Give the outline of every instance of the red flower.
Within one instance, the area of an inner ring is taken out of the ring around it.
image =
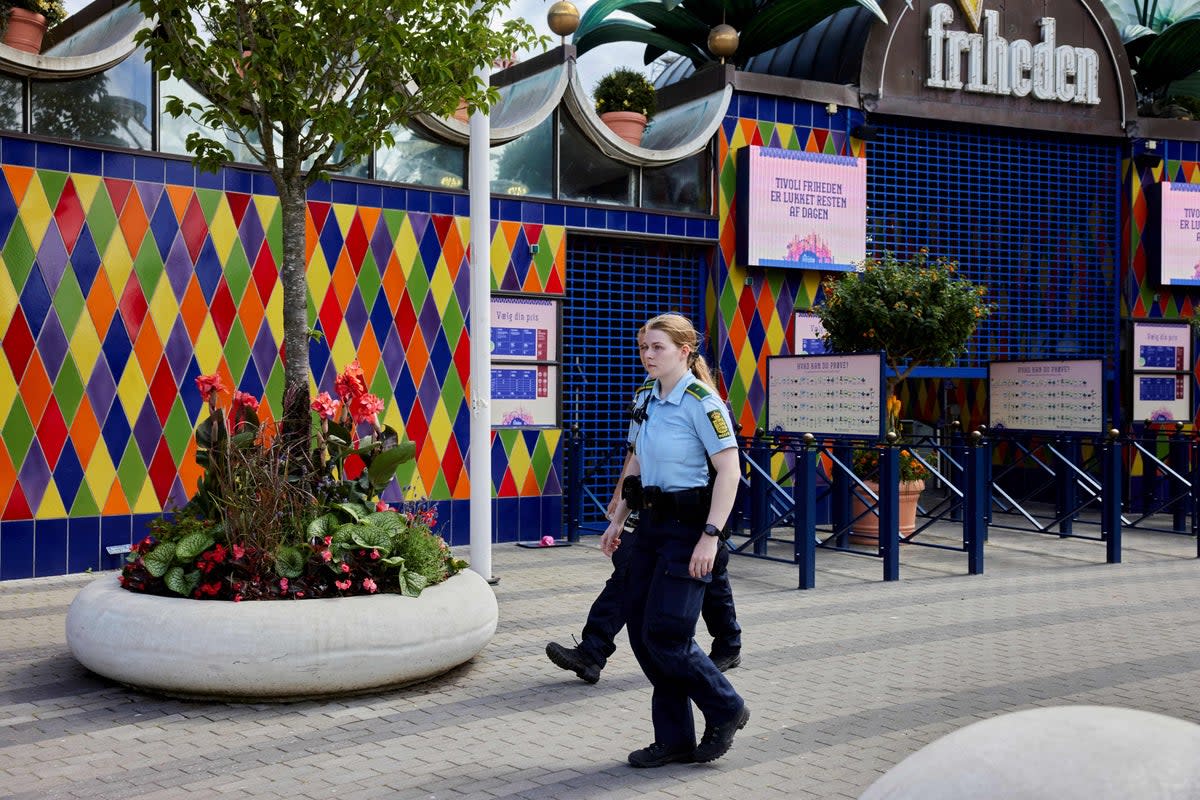
[[[351,400],[359,397],[367,392],[367,388],[364,374],[357,358],[350,363],[342,373],[338,375],[335,381],[335,389],[340,398],[344,401]]]
[[[281,578],[279,582],[280,588],[281,591],[286,593],[288,589],[288,578]]]
[[[233,556],[235,560],[239,560],[244,557],[245,552],[245,548],[238,544],[232,544],[232,550]]]
[[[335,585],[339,590],[344,591],[348,590],[351,586],[351,582],[348,578],[347,580],[341,581],[343,580],[335,581]]]
[[[377,424],[376,415],[384,409],[384,402],[374,394],[363,394],[353,398],[350,403],[349,410],[354,423],[370,422]]]
[[[321,552],[322,561],[327,562],[332,561],[332,554],[329,550],[325,550]]]
[[[244,407],[257,412],[259,405],[259,400],[248,393],[239,390],[233,393],[233,411],[235,412],[239,409]]]
[[[376,512],[382,512],[391,511],[392,507],[382,500],[378,500],[376,504]]]
[[[377,549],[372,549],[369,557],[373,560],[378,560],[381,556]]]
[[[377,591],[377,586],[375,582],[370,578],[365,578],[362,583],[363,589],[369,593],[373,593]]]
[[[323,540],[325,545],[327,546],[331,545],[332,541],[332,536],[330,535],[326,535]]]
[[[217,543],[207,555],[212,561],[217,562],[225,561],[228,554],[224,545]]]
[[[343,562],[340,567],[342,573],[350,573],[351,569],[349,564]]]
[[[337,415],[341,405],[340,401],[334,399],[326,392],[321,392],[311,404],[312,410],[316,411],[321,419],[326,420],[333,420]]]
[[[421,521],[431,528],[436,524],[437,513],[435,508],[431,507],[425,509],[420,512]]]
[[[225,392],[226,389],[219,374],[214,372],[214,374],[205,376],[199,376],[195,379],[196,385],[204,399],[211,404],[215,404],[217,394]]]
[[[241,594],[236,594],[233,598],[233,602],[241,602],[243,598]]]

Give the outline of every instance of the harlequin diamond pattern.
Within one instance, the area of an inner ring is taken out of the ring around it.
[[[21,519],[154,513],[186,500],[198,480],[193,429],[203,406],[193,381],[199,374],[220,373],[226,385],[263,397],[262,414],[274,417],[282,390],[279,209],[276,197],[2,165],[0,188],[0,462],[0,518]],[[311,349],[315,390],[332,390],[337,370],[358,357],[370,386],[387,402],[382,420],[416,441],[419,456],[401,481],[412,496],[455,500],[470,496],[465,464],[469,431],[467,221],[457,217],[313,201],[307,216],[311,320],[324,337]],[[563,292],[566,237],[562,227],[503,222],[492,226],[493,286],[522,292]],[[554,465],[558,433],[505,431],[494,440],[494,490],[506,497],[562,493]]]

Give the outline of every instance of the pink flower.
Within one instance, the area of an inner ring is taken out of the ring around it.
[[[220,562],[226,560],[227,556],[227,550],[223,545],[218,543],[212,549],[206,556],[215,562]]]
[[[335,581],[335,585],[339,590],[344,591],[348,590],[351,586],[351,582],[348,578],[347,580],[341,580]]]
[[[431,527],[433,527],[436,523],[437,515],[436,508],[431,507],[425,509],[420,512],[420,517],[423,523]]]
[[[349,408],[354,423],[372,422],[376,424],[376,415],[384,409],[384,402],[374,394],[362,394],[352,399]]]
[[[244,599],[243,598],[241,594],[236,594],[233,598],[234,603],[235,602],[240,602]]]
[[[323,540],[325,545],[327,546],[331,545],[332,541],[332,535],[328,535],[323,538]]]
[[[238,544],[232,544],[232,550],[233,556],[235,560],[239,560],[244,557],[245,552],[245,548]]]
[[[346,563],[342,563],[340,567],[342,573],[349,573],[351,570],[350,565]]]
[[[379,551],[376,549],[372,549],[370,556],[371,560],[376,560],[381,557]]]
[[[322,561],[326,562],[330,562],[332,559],[332,554],[329,550],[325,550],[321,552]]]
[[[227,391],[219,374],[215,373],[207,376],[198,376],[195,380],[196,385],[202,396],[210,405],[215,405],[216,401],[216,395]]]
[[[337,415],[340,409],[341,402],[333,398],[326,392],[321,392],[311,404],[312,410],[316,411],[322,420],[333,420]]]
[[[376,504],[376,512],[386,512],[392,510],[391,506],[386,503],[382,500],[378,500]]]
[[[340,398],[344,401],[351,400],[359,397],[367,392],[367,388],[364,374],[357,358],[350,363],[342,373],[338,375],[335,381],[335,389]]]
[[[545,547],[551,547],[555,545],[555,540],[553,536],[547,535],[541,538],[540,542],[540,546]]]
[[[288,589],[288,578],[281,578],[279,583],[281,591],[286,593]]]
[[[362,583],[363,589],[369,593],[373,593],[377,591],[377,586],[375,582],[370,578],[365,578]]]
[[[234,412],[241,408],[248,408],[253,411],[257,411],[259,407],[259,400],[252,395],[239,390],[234,392],[232,399]]]

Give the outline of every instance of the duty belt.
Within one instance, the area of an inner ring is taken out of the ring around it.
[[[687,523],[702,521],[707,515],[711,500],[711,490],[707,487],[700,487],[692,489],[670,492],[655,486],[642,486],[644,512],[652,518],[660,520],[676,520]]]

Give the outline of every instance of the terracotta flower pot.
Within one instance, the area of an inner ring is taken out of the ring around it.
[[[637,112],[615,111],[600,114],[600,119],[619,136],[626,141],[636,146],[640,146],[645,129],[648,123],[646,116]]]
[[[856,544],[878,546],[879,541],[878,532],[879,519],[876,513],[867,510],[867,505],[853,492],[851,498],[851,515],[854,520],[851,524],[850,542]],[[899,531],[902,538],[916,530],[916,511],[920,495],[925,485],[923,479],[913,481],[901,481],[899,489]],[[870,489],[878,495],[879,487],[875,481],[863,481]]]
[[[7,26],[4,33],[3,43],[11,48],[35,54],[40,54],[42,42],[47,28],[47,20],[43,15],[20,8],[12,7],[8,12]]]

